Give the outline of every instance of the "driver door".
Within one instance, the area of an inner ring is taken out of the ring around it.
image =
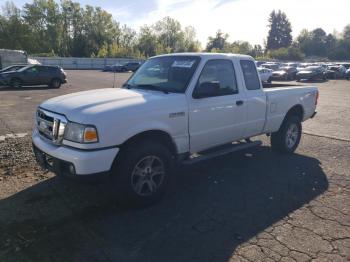
[[[39,71],[37,66],[33,66],[24,71],[23,84],[28,85],[35,85],[38,80],[39,75]]]
[[[244,133],[244,126],[246,119],[246,109],[245,96],[238,88],[236,76],[233,62],[228,59],[217,59],[207,61],[200,75],[193,94],[197,94],[200,88],[206,88],[208,85],[219,84],[218,91],[206,97],[196,98],[192,96],[189,108],[189,120],[190,150],[192,153],[199,152],[212,147],[228,143],[235,140],[242,138]]]

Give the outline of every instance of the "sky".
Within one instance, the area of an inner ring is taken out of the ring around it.
[[[268,32],[268,17],[273,9],[284,11],[292,24],[293,36],[296,37],[300,32],[304,28],[311,30],[319,27],[323,28],[327,33],[341,32],[345,26],[350,23],[350,0],[237,0],[127,0],[74,0],[82,5],[87,5],[100,6],[107,11],[111,13],[116,20],[137,30],[144,24],[152,24],[166,16],[169,16],[176,19],[181,23],[183,27],[191,25],[196,29],[198,39],[204,47],[209,36],[213,36],[218,29],[229,34],[229,41],[242,40],[248,41],[252,44],[263,44]],[[31,0],[11,0],[19,7]]]

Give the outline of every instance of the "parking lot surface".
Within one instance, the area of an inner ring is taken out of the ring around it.
[[[350,261],[350,117],[350,81],[340,80],[319,83],[300,83],[304,85],[315,85],[319,87],[320,97],[317,117],[303,124],[304,132],[301,144],[296,153],[289,156],[281,155],[271,152],[267,137],[261,137],[264,146],[232,154],[189,167],[177,167],[171,189],[162,202],[152,207],[141,209],[128,209],[117,205],[111,195],[108,183],[94,184],[82,184],[55,177],[52,173],[44,172],[37,167],[31,152],[31,142],[29,136],[0,139],[0,261]],[[30,133],[37,105],[43,100],[62,94],[89,89],[112,87],[114,74],[94,71],[68,71],[68,84],[57,90],[40,87],[17,90],[6,88],[0,89],[0,137],[9,134]],[[116,74],[116,85],[120,86],[131,74]]]

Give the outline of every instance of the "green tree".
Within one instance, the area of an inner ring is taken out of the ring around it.
[[[346,26],[345,27],[343,31],[343,38],[346,39],[350,39],[350,24],[349,24]]]
[[[305,55],[301,52],[299,48],[295,47],[290,47],[286,48],[282,48],[271,50],[268,51],[268,56],[271,58],[280,60],[285,61],[302,61],[305,57]]]
[[[273,10],[270,15],[269,20],[269,27],[270,27],[267,39],[267,44],[266,48],[269,50],[273,49],[277,49],[290,46],[292,42],[292,36],[291,34],[292,30],[291,25],[285,13],[280,10],[277,11]]]
[[[138,40],[137,47],[141,53],[142,54],[146,57],[148,57],[153,56],[157,54],[157,37],[155,33],[152,28],[152,27],[146,25],[142,27],[141,26]]]
[[[184,30],[183,34],[184,40],[184,50],[182,51],[191,52],[196,52],[200,51],[201,47],[200,41],[196,40],[196,32],[193,26],[187,26]]]
[[[251,50],[251,55],[255,58],[259,57],[263,57],[264,53],[263,49],[261,45],[254,45],[252,52]]]
[[[218,30],[216,33],[215,37],[211,37],[211,35],[208,39],[208,42],[206,47],[206,51],[211,52],[219,50],[223,51],[224,49],[227,45],[227,39],[229,36],[228,34],[224,34],[221,30]]]
[[[154,24],[154,29],[157,35],[158,42],[166,49],[171,51],[169,52],[176,52],[182,49],[183,49],[184,44],[183,42],[184,38],[184,34],[181,28],[181,23],[176,20],[170,17],[166,17]]]
[[[11,2],[6,2],[2,8],[2,11],[0,17],[0,48],[17,49],[25,49],[23,50],[31,49],[31,45],[30,32],[28,26],[24,22],[21,16],[21,11]]]
[[[316,28],[315,30],[309,31],[305,29],[301,31],[301,32],[297,38],[297,44],[300,48],[300,49],[306,56],[310,56],[327,57],[332,50],[336,47],[336,38],[332,34],[328,34],[321,28]]]

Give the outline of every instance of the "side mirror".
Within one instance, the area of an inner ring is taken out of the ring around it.
[[[214,81],[210,82],[204,82],[199,85],[195,90],[193,94],[193,98],[203,98],[217,96],[219,93],[220,87],[220,83],[217,81]]]

